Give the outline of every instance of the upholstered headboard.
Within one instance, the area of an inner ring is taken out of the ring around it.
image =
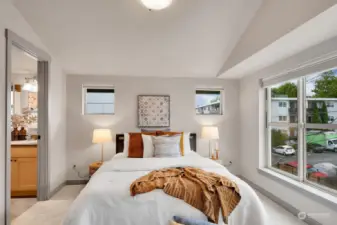
[[[124,134],[116,134],[116,154],[118,153],[122,153],[124,148]],[[190,136],[190,142],[191,150],[196,152],[197,148],[197,141],[196,139],[197,137],[196,133],[191,133]]]

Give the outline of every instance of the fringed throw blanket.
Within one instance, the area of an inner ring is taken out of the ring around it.
[[[146,193],[156,189],[162,189],[167,194],[185,201],[187,203],[203,212],[211,222],[218,223],[220,207],[225,222],[227,223],[228,217],[237,205],[241,199],[237,185],[232,181],[224,177],[214,173],[208,172],[195,168],[185,167],[187,168],[172,168],[153,171],[147,175],[140,178],[133,182],[130,188],[131,195],[134,196],[138,194]]]

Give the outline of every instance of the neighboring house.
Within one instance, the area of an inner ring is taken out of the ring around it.
[[[199,114],[219,114],[221,113],[220,102],[221,101],[216,101],[218,102],[215,102],[200,106],[196,107],[196,113]]]
[[[277,97],[272,98],[271,105],[271,121],[274,122],[297,123],[297,117],[298,103],[297,98]],[[307,110],[306,116],[306,120],[309,124],[312,120],[314,105],[316,104],[317,108],[322,108],[322,102],[325,102],[327,109],[329,119],[329,123],[333,124],[337,124],[337,98],[309,98],[306,103]]]

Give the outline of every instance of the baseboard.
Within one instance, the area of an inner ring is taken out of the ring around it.
[[[276,203],[295,216],[298,217],[298,215],[301,211],[297,209],[290,204],[284,201],[278,197],[259,186],[247,179],[241,176],[239,176],[240,178],[250,185],[250,186]],[[303,221],[309,225],[323,225],[309,216],[307,216]]]
[[[49,193],[49,195],[48,199],[52,198],[55,194],[61,190],[66,184],[66,182],[64,182],[62,183]]]
[[[66,185],[84,185],[88,183],[88,180],[67,180],[66,183]]]

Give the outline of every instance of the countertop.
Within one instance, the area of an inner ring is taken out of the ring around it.
[[[11,141],[11,145],[37,145],[37,140],[23,140],[21,141]]]

